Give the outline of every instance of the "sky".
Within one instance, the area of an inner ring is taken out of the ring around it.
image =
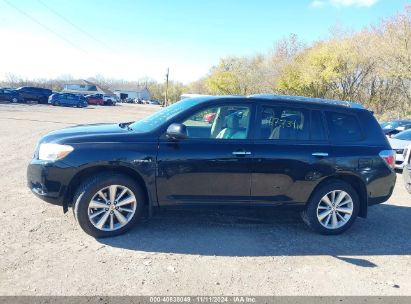
[[[166,70],[170,68],[170,79],[187,83],[198,79],[204,75],[225,56],[244,56],[270,51],[277,41],[293,33],[306,43],[326,38],[336,24],[353,31],[378,23],[383,18],[387,18],[402,10],[411,1],[399,0],[175,0],[0,0],[0,80],[10,73],[23,78],[59,78],[70,75],[76,78],[86,78],[101,75],[108,78],[135,80],[146,78],[164,81]]]

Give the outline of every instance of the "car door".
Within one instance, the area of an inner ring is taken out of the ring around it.
[[[235,103],[231,102],[217,105],[206,106],[185,118],[178,121],[186,126],[188,138],[177,141],[168,140],[164,135],[160,137],[159,144],[157,178],[156,177],[158,201],[162,205],[196,203],[220,203],[247,202],[250,198],[251,165],[253,148],[251,140],[251,122],[254,111],[253,104],[242,102]],[[213,121],[209,121],[204,118],[208,113],[216,113]]]
[[[311,192],[321,179],[333,173],[333,161],[322,112],[318,110],[310,110],[289,105],[277,105],[261,104],[258,109],[257,125],[254,144],[253,170],[251,179],[251,197],[256,202],[275,204],[305,203]]]
[[[27,99],[31,101],[33,101],[37,100],[37,95],[35,89],[30,87],[25,90],[26,96]]]
[[[25,101],[30,101],[31,99],[30,97],[29,88],[20,88],[22,89],[18,90],[19,96]]]
[[[65,97],[65,101],[66,105],[71,106],[73,106],[75,102],[75,97],[71,95],[66,95]]]

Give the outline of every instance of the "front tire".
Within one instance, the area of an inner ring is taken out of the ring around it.
[[[129,177],[125,175],[113,173],[115,174],[106,174],[94,176],[83,183],[78,189],[75,195],[73,209],[74,215],[81,228],[88,234],[96,238],[109,237],[119,235],[131,229],[138,221],[141,217],[143,206],[145,202],[145,197],[141,186]]]
[[[353,187],[345,182],[336,180],[327,182],[320,186],[315,191],[307,204],[305,209],[302,213],[302,217],[305,223],[315,232],[326,235],[334,235],[342,233],[351,227],[358,215],[360,205],[360,201],[357,193]]]

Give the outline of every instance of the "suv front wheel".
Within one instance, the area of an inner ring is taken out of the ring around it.
[[[320,234],[332,235],[339,234],[347,230],[354,223],[359,211],[360,203],[358,195],[354,188],[346,182],[340,181],[331,181],[319,186],[319,187],[314,193],[307,204],[306,208],[302,213],[302,218],[311,229]]]
[[[108,237],[121,234],[129,230],[138,221],[141,216],[145,196],[141,187],[133,180],[127,176],[120,174],[104,174],[91,178],[82,184],[78,189],[75,195],[73,209],[74,215],[80,226],[85,232],[94,237]]]

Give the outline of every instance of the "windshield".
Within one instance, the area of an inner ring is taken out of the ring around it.
[[[140,133],[150,132],[162,125],[174,117],[188,109],[198,104],[203,98],[192,98],[190,99],[185,99],[166,107],[159,111],[141,120],[137,121],[133,123],[129,126],[131,129]]]
[[[399,133],[393,137],[393,138],[401,140],[411,140],[411,128],[410,130],[404,131],[400,133]]]

